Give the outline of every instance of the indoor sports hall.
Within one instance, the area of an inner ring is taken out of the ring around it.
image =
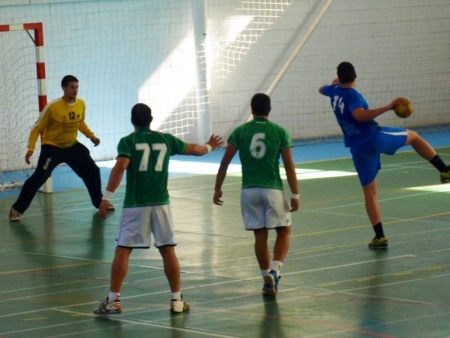
[[[450,9],[449,1],[403,0],[250,0],[4,0],[0,2],[0,199],[0,302],[0,337],[308,337],[450,337],[450,184],[440,184],[438,171],[407,146],[394,156],[382,156],[382,169],[377,178],[384,230],[390,242],[387,250],[367,249],[373,236],[357,175],[327,98],[318,94],[318,87],[335,79],[339,62],[350,61],[356,66],[358,89],[372,107],[384,106],[397,97],[406,97],[414,103],[414,113],[403,120],[391,112],[377,118],[379,124],[416,129],[436,150],[446,164],[450,163],[450,136],[449,91],[450,47],[448,40]],[[223,207],[212,204],[214,181],[224,149],[196,158],[176,155],[171,160],[169,185],[184,299],[191,305],[191,312],[173,315],[169,311],[169,291],[158,249],[134,250],[122,292],[122,314],[98,317],[92,312],[108,294],[111,267],[125,188],[122,184],[111,199],[117,209],[103,221],[91,203],[83,182],[65,164],[58,167],[18,222],[9,222],[8,213],[24,182],[35,169],[39,153],[38,146],[29,166],[24,161],[30,129],[47,103],[61,96],[61,77],[73,73],[80,81],[78,97],[86,101],[86,122],[102,142],[96,147],[80,133],[78,139],[87,146],[100,168],[104,188],[114,163],[119,139],[132,132],[130,109],[137,101],[150,105],[153,115],[152,129],[171,133],[187,142],[204,143],[212,133],[228,137],[234,128],[250,119],[250,97],[261,91],[272,98],[271,120],[286,128],[294,141],[293,152],[301,194],[299,212],[294,213],[290,246],[276,298],[261,296],[263,281],[254,255],[253,234],[244,230],[240,210],[241,175],[239,158],[234,158],[223,187]]]

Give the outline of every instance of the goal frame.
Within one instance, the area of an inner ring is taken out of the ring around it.
[[[47,104],[46,72],[45,66],[43,22],[35,22],[33,23],[11,24],[4,24],[0,25],[0,33],[14,31],[26,31],[35,45],[36,65],[36,74],[38,90],[38,102],[39,112],[42,112]],[[45,184],[39,189],[43,192],[48,193],[52,192],[52,181],[50,177]],[[29,31],[33,31],[33,36],[30,35]]]

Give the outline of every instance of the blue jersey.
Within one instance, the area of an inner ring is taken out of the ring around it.
[[[361,122],[355,119],[352,114],[353,110],[359,108],[368,109],[368,104],[362,95],[356,90],[352,88],[343,88],[338,84],[322,87],[322,93],[330,98],[330,101],[337,121],[344,135],[344,142],[346,147],[353,147],[366,144],[369,140],[377,134],[378,129],[378,123],[374,120],[363,122]]]

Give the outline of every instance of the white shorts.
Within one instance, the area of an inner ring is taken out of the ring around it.
[[[132,208],[124,208],[122,214],[116,244],[119,246],[133,248],[150,248],[151,240],[151,233],[153,236],[156,248],[164,246],[175,246],[174,237],[174,232],[172,215],[170,204]]]
[[[291,216],[289,203],[282,190],[262,188],[250,188],[241,190],[241,211],[246,230],[255,230],[264,228],[271,229],[278,227],[291,226]]]

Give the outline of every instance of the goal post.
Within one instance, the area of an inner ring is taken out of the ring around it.
[[[39,113],[43,110],[47,103],[46,84],[46,77],[44,55],[44,47],[43,24],[39,22],[37,23],[11,24],[9,25],[0,25],[0,32],[23,31],[33,31],[34,35],[33,37],[30,36],[35,46],[36,58],[36,70],[38,94],[38,99]]]
[[[47,103],[46,74],[44,52],[44,35],[42,22],[37,22],[33,23],[13,24],[4,24],[0,25],[0,33],[17,32],[25,32],[35,47],[35,64],[37,87],[37,99],[39,112],[42,112]],[[7,143],[0,146],[4,149],[0,156],[2,164],[0,171],[2,179],[0,182],[0,191],[10,189],[22,187],[24,178],[20,176],[20,170],[27,169],[17,162],[24,160],[19,155],[16,159],[11,159],[8,143],[15,138],[15,134],[21,134],[21,130],[11,130],[10,125],[6,125],[5,128],[10,128],[9,131],[4,130],[5,136],[1,142]],[[13,39],[1,43],[15,52],[14,65],[11,70],[12,73],[24,67],[21,60],[25,63],[30,59],[22,56],[21,49],[28,49],[26,42],[16,45]],[[17,107],[17,111],[7,111],[18,104],[15,97],[11,97],[7,100],[2,100],[10,102],[9,104],[4,104],[0,117],[8,115],[14,116],[22,113],[18,110],[24,107]],[[50,193],[52,190],[52,183],[51,178],[42,186],[41,191]],[[14,89],[18,92],[25,91],[24,95],[30,94],[25,89],[20,87]],[[8,68],[8,60],[4,60],[5,65],[4,68]],[[17,85],[17,83],[9,83],[8,85],[13,86]],[[3,174],[11,171],[9,175]],[[3,68],[2,73],[7,72]],[[19,171],[13,175],[12,172]],[[17,127],[26,127],[19,125]]]

